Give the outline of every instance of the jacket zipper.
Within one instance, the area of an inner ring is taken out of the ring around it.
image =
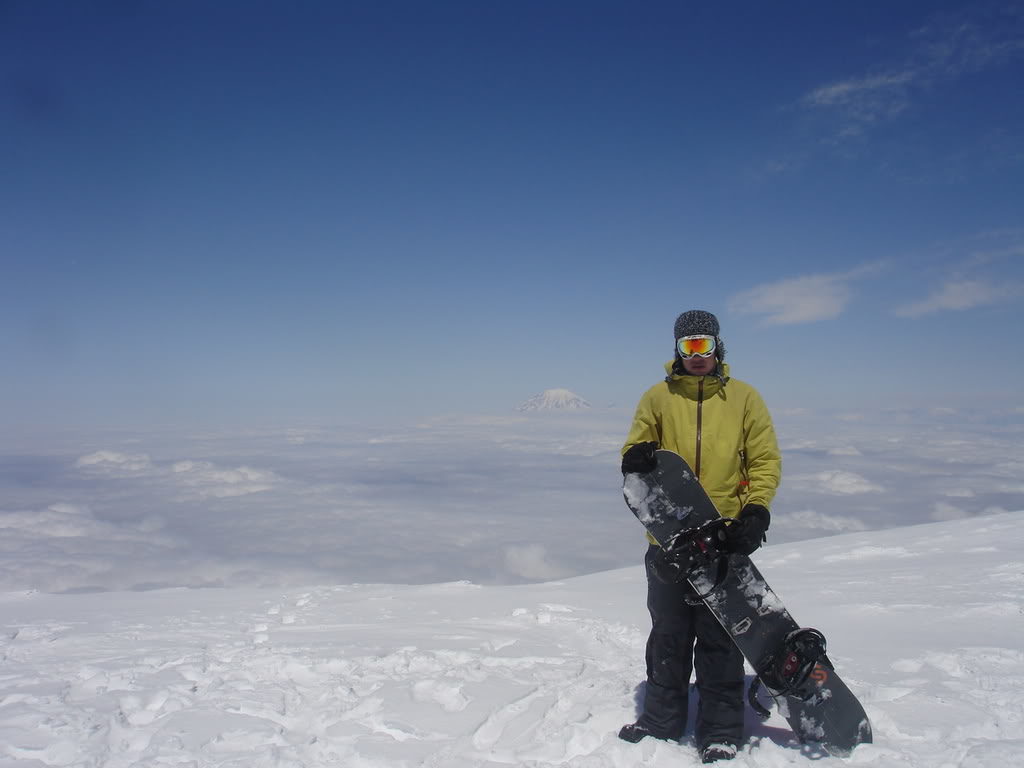
[[[748,492],[750,484],[746,453],[745,449],[741,449],[739,452],[741,475],[741,479],[739,483],[738,494],[741,499],[743,498],[744,494]]]
[[[696,476],[699,482],[701,469],[701,451],[702,429],[702,408],[703,400],[704,378],[702,377],[699,382],[696,430],[696,449],[695,472]]]

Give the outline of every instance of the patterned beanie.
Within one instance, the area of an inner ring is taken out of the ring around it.
[[[679,315],[674,324],[674,340],[676,344],[681,337],[695,335],[707,335],[714,336],[716,341],[716,358],[719,362],[723,361],[725,354],[725,349],[719,336],[720,330],[719,322],[714,314],[701,310],[689,310]],[[676,355],[678,360],[678,349]]]

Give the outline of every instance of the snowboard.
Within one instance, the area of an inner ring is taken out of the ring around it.
[[[819,631],[800,627],[747,555],[725,553],[721,548],[729,521],[721,516],[684,459],[670,450],[656,451],[657,467],[650,472],[625,474],[623,492],[628,507],[678,565],[680,572],[727,631],[756,674],[749,695],[751,705],[764,718],[769,713],[756,699],[762,685],[801,742],[819,745],[832,756],[848,756],[858,744],[872,742],[872,728],[861,704],[843,682],[825,653],[825,640]]]

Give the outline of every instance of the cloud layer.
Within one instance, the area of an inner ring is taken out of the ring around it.
[[[511,583],[553,579],[640,563],[645,545],[641,530],[622,503],[617,454],[631,415],[623,410],[592,415],[448,419],[399,430],[289,430],[212,435],[131,434],[52,439],[53,448],[0,456],[0,590],[75,591],[183,586],[298,585],[312,583],[473,581],[479,583]],[[776,414],[784,458],[784,481],[774,505],[770,542],[974,515],[990,509],[1024,509],[1023,467],[1011,457],[1024,431],[1019,411],[996,414],[987,420],[947,408],[908,413],[820,414],[805,410]]]

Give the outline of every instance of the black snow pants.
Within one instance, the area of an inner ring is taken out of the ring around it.
[[[695,736],[698,746],[721,742],[742,744],[744,721],[744,659],[726,631],[703,603],[691,607],[685,598],[696,599],[696,593],[688,583],[666,584],[654,577],[651,570],[651,558],[656,549],[652,544],[645,556],[648,584],[648,607],[653,623],[646,650],[647,679],[643,713],[638,721],[655,735],[670,739],[681,739],[687,723],[689,679],[695,666],[699,698]]]

